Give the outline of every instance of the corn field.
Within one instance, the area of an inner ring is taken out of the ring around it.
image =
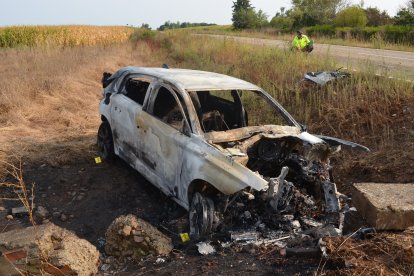
[[[76,25],[72,26],[17,26],[0,28],[0,48],[30,47],[49,46],[71,47],[78,46],[111,45],[110,44],[126,42],[128,40],[135,29],[134,27],[111,26],[81,26]]]

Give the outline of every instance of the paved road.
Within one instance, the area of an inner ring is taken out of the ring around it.
[[[395,77],[414,79],[414,52],[395,51],[389,50],[375,49],[325,44],[317,44],[316,42],[314,52],[311,54],[326,55],[331,56],[337,60],[339,66],[356,69],[363,67],[366,68],[368,63],[376,73],[383,75],[389,75]],[[208,35],[220,39],[232,39],[244,43],[268,46],[274,46],[284,48],[290,48],[290,42],[279,40],[264,39],[243,37],[239,37],[219,35]]]

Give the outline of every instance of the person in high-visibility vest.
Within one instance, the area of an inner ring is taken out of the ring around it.
[[[302,51],[311,52],[313,49],[313,40],[311,40],[305,35],[300,31],[297,31],[297,35],[294,38],[292,42],[292,49],[294,50],[298,50]]]

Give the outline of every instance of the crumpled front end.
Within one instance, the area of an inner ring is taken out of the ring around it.
[[[226,228],[231,226],[246,225],[280,228],[287,215],[298,215],[310,224],[318,223],[313,221],[315,217],[334,217],[337,222],[339,212],[346,205],[345,198],[338,193],[331,175],[332,168],[328,158],[340,150],[340,145],[330,145],[322,139],[305,132],[301,132],[295,127],[263,126],[253,128],[249,131],[243,130],[231,130],[226,133],[209,133],[207,140],[222,152],[261,177],[267,181],[268,186],[261,190],[255,190],[251,186],[233,195],[226,197],[220,207],[221,213],[221,224]]]

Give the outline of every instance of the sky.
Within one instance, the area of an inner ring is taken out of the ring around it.
[[[154,30],[167,21],[175,22],[214,23],[221,25],[231,24],[232,0],[108,0],[12,0],[0,0],[0,26],[23,25],[64,25],[68,24],[85,25],[127,25],[139,26],[143,23],[149,24]],[[290,7],[291,0],[250,0],[251,4],[257,9],[263,10],[271,19],[281,7]],[[395,15],[399,8],[405,4],[408,0],[364,0],[364,7],[372,6],[387,11],[391,16]],[[360,0],[349,0],[356,5]]]

